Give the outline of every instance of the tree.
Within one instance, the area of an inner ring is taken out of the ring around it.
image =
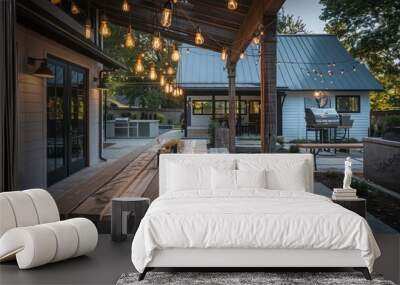
[[[380,94],[374,93],[371,98],[372,108],[376,110],[395,109],[400,109],[400,1],[392,0],[382,0],[378,1],[368,0],[319,0],[323,7],[322,15],[320,16],[321,20],[328,21],[325,30],[329,33],[337,36],[353,56],[366,63],[374,75],[385,88],[385,92]]]
[[[301,17],[297,17],[297,18],[292,14],[286,14],[283,8],[282,8],[278,15],[278,20],[277,29],[278,33],[283,34],[291,34],[308,33],[306,26]]]

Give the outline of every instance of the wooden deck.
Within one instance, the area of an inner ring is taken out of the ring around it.
[[[153,145],[148,147],[141,152],[133,152],[114,162],[80,184],[72,189],[66,192],[56,200],[60,213],[63,218],[72,217],[85,217],[91,219],[97,226],[100,232],[105,233],[110,232],[111,204],[112,198],[117,197],[139,196],[148,197],[153,200],[158,196],[158,176],[157,155],[160,145]]]

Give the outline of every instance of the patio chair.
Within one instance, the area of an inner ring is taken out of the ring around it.
[[[86,254],[94,250],[97,244],[98,238],[98,233],[96,227],[90,220],[83,218],[76,218],[60,221],[57,205],[51,195],[46,191],[42,189],[29,189],[31,190],[8,192],[0,193],[0,262],[16,259],[20,269],[27,269],[51,263]]]

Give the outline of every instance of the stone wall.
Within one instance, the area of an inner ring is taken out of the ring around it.
[[[386,140],[379,138],[364,138],[364,177],[375,183],[400,193],[400,142]]]

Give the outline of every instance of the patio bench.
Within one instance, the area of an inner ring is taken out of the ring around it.
[[[301,144],[296,144],[297,147],[301,149],[309,149],[310,151],[313,155],[314,159],[314,166],[315,170],[317,170],[317,166],[316,161],[317,150],[324,149],[363,149],[364,146],[363,143],[299,143]]]

